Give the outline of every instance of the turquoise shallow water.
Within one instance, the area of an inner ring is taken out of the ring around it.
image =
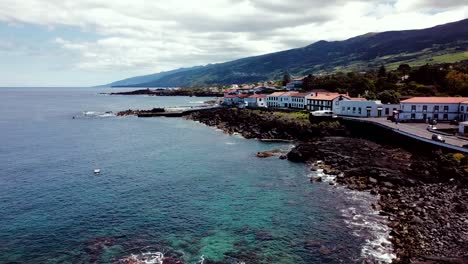
[[[203,255],[206,259],[228,263],[342,263],[359,262],[368,236],[348,223],[352,217],[342,211],[361,203],[349,199],[347,192],[324,184],[309,184],[307,167],[274,158],[260,159],[255,157],[255,152],[277,148],[290,149],[289,144],[271,144],[228,135],[198,123],[181,119],[159,118],[149,119],[106,117],[82,117],[84,111],[101,112],[137,108],[141,109],[164,106],[196,105],[202,99],[185,97],[130,97],[98,95],[98,89],[19,88],[0,88],[0,95],[0,213],[0,263],[112,263],[132,254],[160,251],[193,264]],[[101,168],[101,175],[93,175],[93,168]]]

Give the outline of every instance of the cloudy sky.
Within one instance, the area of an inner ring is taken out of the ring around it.
[[[464,0],[395,0],[391,1],[369,0],[354,1],[338,0],[181,0],[0,0],[0,86],[85,86],[102,84],[132,76],[157,72],[182,67],[221,62],[244,57],[304,46],[319,40],[341,40],[369,32],[424,28],[468,18],[468,2]]]

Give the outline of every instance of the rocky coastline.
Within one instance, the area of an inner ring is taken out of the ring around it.
[[[286,156],[291,162],[303,162],[309,164],[312,170],[316,170],[316,161],[320,161],[327,174],[336,176],[336,182],[353,190],[368,191],[372,194],[379,195],[380,201],[372,206],[388,219],[389,225],[392,229],[391,238],[396,256],[394,263],[468,263],[468,176],[465,158],[457,154],[435,151],[422,153],[410,148],[403,149],[390,143],[384,145],[365,139],[353,137],[347,126],[337,121],[329,121],[311,124],[308,120],[280,115],[268,111],[231,109],[226,108],[192,113],[186,118],[222,129],[225,133],[238,133],[248,138],[287,140],[295,140],[299,143]],[[370,259],[367,263],[373,263]]]

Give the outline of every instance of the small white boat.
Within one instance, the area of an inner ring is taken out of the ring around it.
[[[100,174],[101,170],[102,169],[94,169],[94,174]]]

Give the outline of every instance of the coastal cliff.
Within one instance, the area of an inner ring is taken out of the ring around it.
[[[374,134],[369,135],[355,127],[339,121],[325,121],[311,124],[305,114],[241,109],[217,109],[213,110],[193,113],[186,118],[220,128],[227,133],[238,133],[247,138],[292,140],[299,141],[298,145],[286,155],[289,160],[295,162],[304,162],[310,165],[312,170],[316,170],[315,161],[322,161],[326,174],[336,175],[336,182],[355,190],[368,191],[380,197],[379,203],[372,206],[388,217],[389,225],[392,229],[391,238],[397,258],[394,263],[467,263],[468,239],[468,191],[466,185],[468,177],[466,159],[462,154],[447,153],[440,150],[429,150],[423,146],[398,140],[390,134],[381,134],[384,139]]]

